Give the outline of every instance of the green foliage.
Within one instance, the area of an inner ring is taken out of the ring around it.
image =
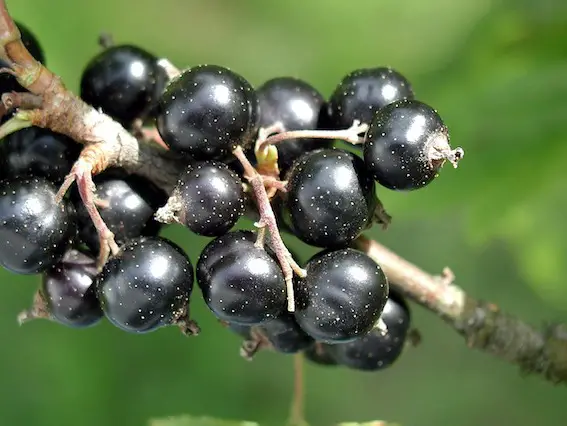
[[[149,422],[149,426],[259,426],[258,423],[245,421],[235,421],[223,420],[207,417],[201,417],[181,416],[179,417],[173,417],[161,419],[154,419]]]

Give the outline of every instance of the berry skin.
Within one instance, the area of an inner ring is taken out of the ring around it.
[[[210,281],[211,277],[210,274],[213,266],[220,260],[234,252],[244,251],[254,247],[256,236],[254,232],[246,230],[237,230],[239,231],[229,232],[224,235],[214,239],[208,243],[200,254],[196,267],[196,281],[205,283]]]
[[[310,259],[306,266],[307,276],[297,281],[296,297],[299,306],[295,312],[295,317],[300,327],[308,334],[316,340],[328,343],[348,342],[368,333],[373,327],[381,314],[387,300],[389,287],[387,279],[379,265],[363,253],[350,248],[341,250],[321,252]]]
[[[80,95],[83,100],[96,108],[102,109],[106,114],[128,126],[137,118],[143,118],[151,108],[155,106],[166,84],[165,75],[157,64],[157,58],[152,54],[138,47],[131,45],[117,45],[106,49],[91,59],[85,68],[81,77],[80,88]]]
[[[95,259],[79,251],[73,249],[68,251],[63,259],[43,274],[42,279],[41,293],[46,303],[46,306],[51,318],[64,325],[75,328],[83,328],[96,324],[103,316],[96,294],[93,283],[93,279],[97,272]]]
[[[173,324],[182,318],[187,312],[189,300],[193,285],[193,268],[189,259],[179,246],[166,239],[158,237],[142,237],[127,242],[116,256],[110,258],[95,281],[97,295],[104,313],[111,323],[125,331],[135,333],[143,333],[153,331],[161,327]]]
[[[314,364],[322,366],[336,366],[337,362],[329,355],[328,349],[331,345],[324,344],[319,342],[316,342],[304,351],[305,358]]]
[[[211,268],[206,275],[200,275],[203,279],[197,280],[208,308],[220,319],[232,323],[247,325],[256,325],[277,317],[285,310],[286,302],[285,281],[278,263],[263,249],[252,246],[226,253],[210,266]]]
[[[323,97],[316,89],[306,82],[292,77],[280,77],[269,80],[256,89],[259,105],[259,127],[268,127],[278,122],[282,123],[286,131],[299,130],[312,130],[317,128],[325,101]],[[312,139],[291,139],[277,144],[278,156],[278,164],[281,172],[285,173],[291,166],[294,160],[306,152],[322,148],[330,148],[334,142],[328,140]]]
[[[192,163],[180,177],[175,193],[179,203],[178,220],[196,234],[210,237],[223,235],[231,229],[245,212],[245,197],[242,180],[226,165],[217,161]]]
[[[332,127],[336,129],[348,128],[353,125],[354,120],[369,124],[378,110],[395,101],[414,98],[414,93],[410,83],[406,78],[394,69],[386,67],[379,67],[355,70],[343,78],[331,96],[328,103],[328,117]]]
[[[284,312],[277,318],[266,321],[259,325],[255,326],[250,326],[233,323],[227,325],[230,330],[247,340],[257,341],[263,348],[267,342],[270,348],[277,352],[287,354],[297,353],[310,347],[314,344],[314,340],[309,336],[304,333],[290,313]]]
[[[232,150],[238,145],[246,147],[251,141],[257,126],[258,101],[252,86],[241,76],[226,68],[214,65],[200,65],[187,70],[170,82],[160,99],[157,117],[157,128],[163,140],[173,151],[183,153],[197,160],[223,160],[229,158]]]
[[[382,186],[394,190],[413,190],[421,188],[431,183],[436,176],[450,150],[448,130],[438,113],[431,107],[419,101],[413,100],[406,100],[392,103],[381,109],[374,118],[367,133],[367,138],[364,147],[364,160],[369,171]]]
[[[34,176],[44,177],[55,183],[61,183],[70,170],[74,162],[78,158],[80,151],[80,145],[64,135],[37,127],[28,127],[6,136],[0,143],[0,175],[3,179],[29,175]]]
[[[130,239],[142,236],[156,236],[163,225],[152,217],[158,208],[165,203],[167,196],[162,190],[158,188],[151,182],[141,177],[133,175],[126,175],[114,170],[108,170],[93,178],[96,185],[96,194],[102,200],[108,203],[108,207],[99,208],[99,213],[108,227],[115,236],[115,240],[119,245]],[[79,226],[79,235],[81,239],[93,253],[98,253],[100,245],[97,231],[83,203],[78,200],[77,207]]]
[[[289,223],[296,236],[306,243],[318,247],[334,247],[345,246],[357,237],[371,222],[377,203],[374,181],[366,169],[362,160],[354,154],[338,149],[316,150],[305,154],[297,160],[290,172],[288,179],[288,189],[286,205],[289,216]]]
[[[381,331],[374,329],[365,336],[348,343],[332,345],[327,345],[326,349],[332,358],[339,364],[354,369],[366,371],[377,371],[391,366],[399,357],[403,351],[410,326],[410,312],[407,304],[401,295],[390,292],[389,298],[385,306],[381,317],[388,329],[387,335],[382,335]]]
[[[271,344],[275,351],[288,354],[296,353],[309,347],[314,343],[313,339],[304,332],[299,326],[295,320],[294,316],[285,312],[277,318],[267,321],[259,326],[262,333]]]
[[[0,265],[14,273],[23,274],[34,274],[42,272],[51,267],[61,259],[72,242],[76,235],[76,221],[75,212],[71,204],[64,200],[58,204],[55,199],[57,190],[52,183],[43,178],[24,177],[0,181]]]
[[[21,23],[16,21],[16,24],[20,31],[21,39],[24,45],[35,59],[45,65],[45,56],[42,48],[39,42],[33,33],[26,26]],[[3,72],[0,76],[0,93],[17,92],[25,92],[26,90],[19,84],[14,76]],[[9,64],[3,60],[0,60],[0,68],[8,68]]]

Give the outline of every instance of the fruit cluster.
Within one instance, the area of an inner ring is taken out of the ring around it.
[[[170,192],[120,168],[110,168],[95,176],[97,210],[83,202],[81,188],[59,200],[58,189],[81,154],[78,143],[51,130],[29,127],[6,136],[0,145],[0,265],[15,274],[41,274],[42,282],[31,308],[21,314],[19,319],[48,318],[71,327],[88,327],[104,318],[126,332],[143,333],[174,324],[190,335],[198,332],[198,326],[189,318],[189,305],[195,280],[208,308],[225,326],[244,337],[243,354],[248,357],[265,346],[282,353],[304,352],[309,359],[323,365],[341,365],[362,370],[378,370],[395,362],[407,341],[411,315],[403,296],[391,289],[382,268],[355,245],[357,237],[377,223],[387,226],[390,220],[376,194],[376,183],[392,190],[416,190],[431,183],[446,160],[456,165],[464,151],[450,148],[447,128],[435,109],[416,99],[410,82],[397,71],[386,67],[358,70],[344,76],[328,100],[310,84],[294,77],[276,77],[255,88],[244,77],[220,65],[198,65],[175,74],[155,55],[133,45],[106,45],[85,67],[80,84],[80,97],[141,138],[149,128],[171,156],[185,163],[176,185]],[[185,227],[196,234],[213,238],[194,263],[177,244],[159,235],[165,223]],[[288,249],[272,237],[281,230],[321,251],[299,266]],[[101,223],[109,229],[119,249],[101,266],[95,261],[101,248]],[[24,44],[40,62],[45,59],[34,35],[19,24]],[[233,230],[238,220],[246,215],[258,221],[256,230]],[[9,75],[2,76],[0,91],[25,91]]]

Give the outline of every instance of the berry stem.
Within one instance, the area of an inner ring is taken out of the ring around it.
[[[386,230],[389,226],[391,222],[392,218],[387,212],[382,202],[377,198],[377,202],[373,217],[373,221],[381,225],[383,230]]]
[[[117,254],[120,249],[114,239],[114,235],[109,229],[100,215],[97,208],[97,202],[101,203],[95,195],[96,188],[92,178],[92,173],[97,164],[98,157],[96,144],[83,149],[80,157],[75,163],[70,173],[65,179],[57,194],[57,201],[60,202],[74,181],[77,183],[78,190],[83,203],[98,233],[100,245],[100,250],[98,258],[97,267],[101,270],[108,258],[110,253]]]
[[[259,223],[260,227],[266,227],[270,234],[270,238],[273,250],[280,264],[285,279],[288,304],[288,312],[295,312],[295,303],[293,281],[293,275],[294,271],[300,277],[306,277],[306,271],[300,267],[294,259],[285,245],[280,235],[276,220],[264,182],[262,177],[250,163],[241,147],[237,147],[233,152],[234,156],[239,160],[244,169],[244,177],[250,182],[254,194],[260,217]]]
[[[34,295],[33,301],[31,307],[19,313],[17,317],[18,324],[21,325],[31,320],[40,319],[51,319],[51,315],[48,310],[46,301],[43,294],[39,289]]]
[[[257,145],[257,150],[260,151],[266,150],[268,146],[277,144],[290,139],[339,139],[352,144],[360,144],[364,142],[364,137],[359,136],[361,133],[365,133],[368,129],[368,125],[355,120],[353,124],[350,128],[342,130],[298,130],[281,132],[267,137],[264,141]]]
[[[300,352],[293,355],[293,359],[294,379],[293,390],[290,414],[290,419],[288,423],[289,426],[307,426],[304,413],[305,413],[305,400],[304,377],[304,354]]]
[[[515,317],[501,311],[497,305],[475,299],[453,283],[454,274],[446,267],[441,276],[431,275],[374,240],[361,236],[355,242],[355,247],[366,253],[380,265],[388,278],[390,285],[440,317],[465,339],[467,345],[471,348],[483,351],[519,366],[523,372],[540,374],[551,382],[567,384],[567,324],[558,324],[546,327],[543,331],[539,331]]]
[[[163,69],[170,80],[175,78],[179,75],[181,74],[181,70],[178,69],[171,61],[166,58],[162,58],[158,60],[157,65]]]

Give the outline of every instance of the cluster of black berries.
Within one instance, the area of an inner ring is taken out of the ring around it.
[[[60,202],[56,200],[57,189],[80,154],[78,144],[61,135],[32,126],[6,137],[0,144],[0,265],[14,273],[42,275],[42,284],[31,309],[22,313],[20,320],[46,317],[72,327],[89,327],[104,318],[127,332],[144,333],[175,324],[190,334],[199,329],[189,318],[188,307],[195,279],[208,307],[227,327],[246,338],[241,351],[248,357],[264,346],[286,354],[303,351],[311,361],[326,365],[337,364],[363,370],[379,370],[396,361],[406,343],[411,318],[405,299],[389,288],[387,277],[377,263],[354,246],[355,240],[375,222],[387,224],[389,219],[376,195],[376,182],[393,190],[414,190],[430,184],[445,161],[458,162],[463,150],[451,150],[446,126],[433,108],[415,99],[411,84],[394,69],[383,67],[355,71],[344,77],[328,100],[307,82],[291,77],[273,78],[255,89],[245,78],[226,68],[213,65],[198,65],[171,77],[163,61],[135,45],[108,46],[86,65],[81,82],[81,98],[135,132],[150,123],[175,158],[186,160],[176,186],[169,194],[142,178],[115,167],[95,176],[97,203],[101,217],[121,248],[98,270],[95,262],[100,246],[97,223],[73,191]],[[265,235],[276,231],[265,220],[276,217],[278,228],[321,250],[301,267],[293,284],[295,309],[288,309],[289,295],[286,291],[286,266],[281,261],[282,249]],[[195,266],[180,247],[159,235],[165,221],[187,227],[196,234],[213,238],[202,252]],[[258,220],[258,231],[231,229],[245,213]],[[30,31],[21,31],[26,44],[37,59],[45,60]],[[362,145],[361,150],[340,148],[341,139]],[[267,202],[253,209],[255,197],[264,190]],[[2,92],[14,90],[14,80],[2,80]],[[245,159],[234,155],[239,148]]]

